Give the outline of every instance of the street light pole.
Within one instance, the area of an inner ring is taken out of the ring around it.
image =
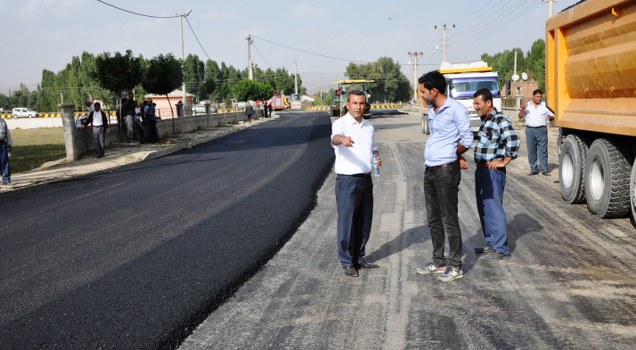
[[[253,65],[251,55],[251,45],[253,42],[253,40],[251,38],[251,34],[248,34],[247,38],[246,39],[248,43],[248,78],[249,80],[253,80]]]
[[[184,44],[183,31],[183,27],[182,20],[183,22],[183,17],[187,17],[192,11],[192,9],[190,9],[184,14],[179,15],[180,21],[180,26],[181,46],[181,50],[182,64],[185,65]],[[182,103],[185,105],[183,106],[187,105],[185,80],[183,81],[182,90]],[[184,66],[182,66],[183,70]]]

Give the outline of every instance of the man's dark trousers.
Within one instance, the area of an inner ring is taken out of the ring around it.
[[[461,179],[461,172],[458,166],[454,166],[434,170],[434,171],[425,170],[424,188],[427,216],[433,248],[433,261],[438,267],[447,264],[444,255],[445,236],[448,236],[449,248],[448,264],[457,267],[461,267],[462,245],[462,240],[458,217],[458,196],[459,186]]]
[[[365,254],[365,246],[369,238],[372,224],[373,204],[373,184],[369,175],[362,177],[343,175],[337,175],[335,188],[338,216],[337,226],[338,250],[339,259],[342,266],[351,265],[357,265]]]

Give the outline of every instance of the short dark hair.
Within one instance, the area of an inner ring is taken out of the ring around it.
[[[446,80],[442,74],[437,70],[431,71],[421,76],[418,80],[418,84],[423,84],[426,89],[431,90],[434,88],[438,90],[438,92],[445,95],[446,93]]]
[[[364,96],[365,98],[365,102],[367,102],[366,99],[366,94],[361,90],[355,89],[350,91],[347,97],[347,102],[351,101],[350,100],[350,96],[353,95],[360,96]]]
[[[94,105],[94,107],[99,107],[102,105],[98,102],[95,102]]]
[[[541,89],[537,89],[535,90],[534,90],[532,94],[533,96],[538,93],[542,95],[543,95],[543,91]]]
[[[488,100],[492,102],[493,101],[493,97],[491,92],[489,89],[485,88],[481,88],[474,93],[473,97],[475,98],[479,96],[481,96],[483,101],[488,101]]]

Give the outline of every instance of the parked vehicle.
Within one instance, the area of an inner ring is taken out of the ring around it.
[[[346,105],[348,98],[348,92],[352,90],[360,90],[365,92],[367,101],[370,102],[369,84],[375,83],[375,80],[356,79],[358,80],[343,80],[336,82],[338,85],[336,92],[336,97],[330,107],[332,117],[333,116],[344,116],[347,112]],[[370,108],[370,103],[367,103],[367,107],[363,116],[364,119],[368,119],[371,117]]]
[[[15,118],[24,118],[22,117],[29,118],[37,118],[38,116],[38,112],[31,110],[32,109],[21,107],[17,107],[19,108],[13,108],[12,111],[12,117]]]
[[[636,218],[636,115],[634,111],[636,107],[636,78],[636,22],[632,14],[636,13],[636,3],[632,0],[588,0],[579,3],[550,18],[546,25],[546,88],[547,104],[554,109],[556,116],[555,123],[559,128],[559,181],[562,198],[569,203],[586,203],[590,212],[603,218],[624,217],[630,214]]]

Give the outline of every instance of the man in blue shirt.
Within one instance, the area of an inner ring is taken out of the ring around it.
[[[479,253],[483,253],[480,259],[501,259],[510,255],[508,247],[508,236],[506,215],[503,206],[503,195],[506,179],[506,166],[513,159],[517,157],[520,144],[520,141],[508,118],[496,110],[493,106],[493,100],[491,92],[487,89],[480,89],[474,94],[473,103],[475,109],[483,120],[478,133],[474,157],[477,168],[475,174],[475,187],[477,207],[485,240],[487,245],[482,249],[475,249]]]
[[[473,135],[467,110],[463,105],[453,99],[446,96],[446,81],[443,75],[438,71],[430,71],[418,79],[420,97],[429,105],[428,115],[430,134],[425,147],[425,164],[424,186],[427,216],[433,248],[433,260],[424,267],[417,269],[417,273],[423,275],[440,274],[439,279],[446,282],[464,277],[461,267],[462,240],[458,217],[458,194],[461,177],[460,167],[466,169],[468,164],[459,156],[471,147],[473,140]],[[445,236],[448,236],[449,248],[449,254],[447,260],[444,255]]]

